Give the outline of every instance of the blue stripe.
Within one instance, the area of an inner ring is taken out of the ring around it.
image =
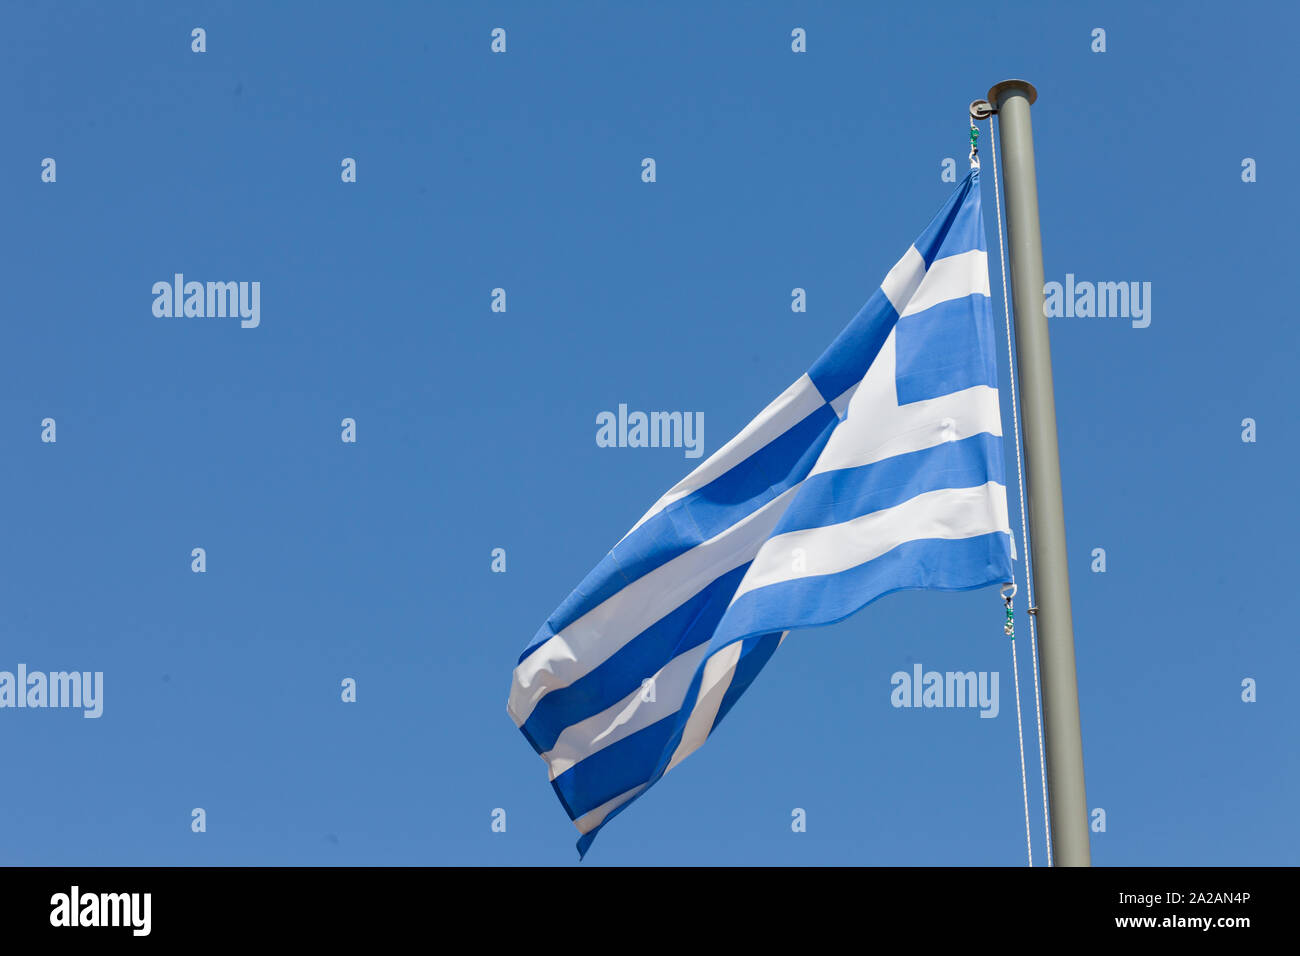
[[[995,344],[990,298],[982,293],[943,302],[921,312],[904,317],[898,322],[896,337],[896,382],[898,402],[903,405],[948,394],[979,385],[997,388],[997,373],[994,348]]]
[[[771,657],[779,645],[782,631],[770,634],[748,638],[744,642],[734,675],[710,730],[711,736],[734,704],[750,685]]]
[[[897,322],[898,313],[883,291],[879,287],[854,318],[809,370],[809,376],[827,401],[832,401],[849,388],[861,381]]]
[[[685,714],[675,713],[594,753],[555,778],[552,784],[565,806],[571,818],[575,820],[619,795],[647,781],[660,760],[669,741],[675,733],[680,734],[677,724],[685,722]]]
[[[811,470],[839,419],[828,405],[824,405],[702,488],[666,507],[613,548],[556,610],[518,659],[524,660],[550,638],[637,579],[728,529],[801,481]]]
[[[692,523],[707,540],[731,527],[803,480],[812,469],[839,420],[828,404],[821,407],[749,458],[744,466],[734,468],[705,487],[668,507],[688,513]],[[616,551],[625,568],[638,562],[628,560],[624,550],[629,542],[623,542]]]
[[[995,532],[964,539],[922,539],[904,543],[876,559],[837,574],[812,576],[777,583],[743,594],[725,615],[707,653],[748,636],[793,628],[825,626],[842,620],[884,595],[905,589],[968,590],[1012,580],[1008,533]]]
[[[937,259],[975,250],[986,250],[980,193],[979,170],[971,170],[914,244],[924,260],[927,268]]]
[[[609,813],[599,826],[581,837],[576,845],[581,858],[587,852],[599,831],[615,817],[643,796],[663,776],[674,753],[679,745],[699,694],[704,668],[711,653],[707,651],[703,662],[696,670],[684,699],[684,706],[670,719],[664,720],[659,724],[672,724],[671,731],[665,740],[658,758],[644,778],[644,789]],[[565,803],[566,811],[570,807]]]
[[[670,719],[661,721],[633,736],[647,735],[609,760],[609,766],[593,767],[593,772],[617,770],[621,783],[641,775],[641,779],[629,784],[579,813],[573,811],[578,808],[569,803],[570,796],[581,792],[587,801],[603,789],[579,784],[576,778],[571,785],[556,786],[562,778],[578,770],[600,755],[627,741],[621,741],[576,765],[552,783],[572,820],[644,782],[645,788],[609,813],[601,824],[579,838],[577,847],[580,857],[585,856],[600,831],[619,814],[643,796],[663,775],[680,742],[699,693],[704,668],[711,651],[694,676],[685,698],[687,705]],[[770,658],[780,640],[780,633],[753,638],[751,644],[744,649],[732,681],[710,730],[710,734]],[[657,760],[647,762],[655,746],[660,746]]]
[[[608,659],[569,686],[552,691],[539,701],[522,729],[539,754],[551,750],[564,729],[611,707],[642,686],[642,682],[679,655],[709,640],[749,566],[749,562],[716,579],[698,594],[645,630]]]
[[[986,432],[857,467],[819,473],[806,480],[773,532],[773,536],[789,532],[829,526],[898,505],[924,493],[941,489],[978,487],[991,481],[1004,484],[1001,438]]]

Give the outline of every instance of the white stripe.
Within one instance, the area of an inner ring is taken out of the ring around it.
[[[773,401],[740,432],[658,500],[629,531],[629,535],[649,519],[673,502],[689,495],[724,474],[736,465],[779,437],[826,403],[806,372]]]
[[[735,641],[713,654],[705,665],[697,698],[679,744],[665,772],[670,770],[701,746],[709,735],[715,721],[723,699],[732,681],[744,641]]]
[[[680,710],[687,691],[708,646],[707,641],[673,658],[653,676],[653,701],[644,700],[644,687],[639,687],[622,700],[603,711],[565,729],[552,749],[543,755],[549,766],[552,780],[592,754]]]
[[[721,576],[750,561],[776,525],[800,486],[795,485],[729,528],[634,581],[546,641],[515,668],[508,709],[518,726],[524,723],[545,693],[568,686],[595,668],[654,623],[690,599]]]
[[[935,260],[899,315],[904,317],[918,313],[946,301],[969,297],[974,294],[990,295],[990,291],[986,252],[979,250],[972,250],[953,256]]]
[[[603,823],[610,813],[634,797],[645,788],[646,784],[642,784],[617,796],[575,820],[574,823],[580,833],[584,835]]]
[[[984,432],[998,436],[1002,433],[997,389],[978,386],[899,407],[897,402],[895,332],[891,331],[875,360],[849,402],[847,416],[833,431],[809,476],[838,469],[856,467]]]
[[[900,315],[907,304],[923,280],[926,270],[924,259],[914,246],[910,246],[906,253],[894,266],[881,283],[881,289]]]
[[[934,538],[955,540],[996,532],[1010,533],[1004,485],[994,482],[973,488],[946,488],[920,494],[898,505],[833,525],[782,534],[766,541],[738,588],[733,603],[745,593],[777,583],[812,576],[833,574],[860,566],[909,541]],[[803,561],[797,564],[790,558],[797,548],[803,550]]]
[[[707,739],[716,720],[718,711],[734,677],[735,671],[744,642],[738,641],[718,652],[710,659],[708,667],[718,661],[715,672],[711,676],[707,666],[701,681],[701,692],[678,747],[665,772],[666,773],[700,747]],[[778,647],[784,642],[790,631],[783,631],[778,640]]]

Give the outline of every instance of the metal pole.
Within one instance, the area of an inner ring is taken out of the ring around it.
[[[1036,88],[1023,80],[1007,80],[992,87],[987,100],[997,112],[1002,164],[1021,404],[1021,417],[1028,486],[1028,518],[1030,527],[1036,614],[1054,863],[1063,866],[1090,866],[1089,820],[1086,798],[1056,419],[1048,328],[1044,307],[1044,279],[1030,108],[1036,97]]]

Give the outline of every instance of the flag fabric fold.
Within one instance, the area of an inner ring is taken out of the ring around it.
[[[507,712],[547,765],[553,788],[580,833],[578,849],[584,855],[600,829],[707,739],[791,630],[836,623],[889,592],[907,589],[966,590],[1013,580],[994,337],[978,170],[972,170],[861,310],[816,362],[737,435],[658,500],[548,619],[517,661]]]

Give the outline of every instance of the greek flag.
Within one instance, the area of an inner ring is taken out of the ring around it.
[[[581,834],[577,849],[584,855],[600,829],[706,740],[792,630],[836,623],[889,592],[907,589],[966,590],[1013,580],[988,271],[978,171],[970,173],[848,326],[813,365],[728,443],[658,500],[548,619],[518,660],[507,708],[514,722],[547,764],[552,787]]]

